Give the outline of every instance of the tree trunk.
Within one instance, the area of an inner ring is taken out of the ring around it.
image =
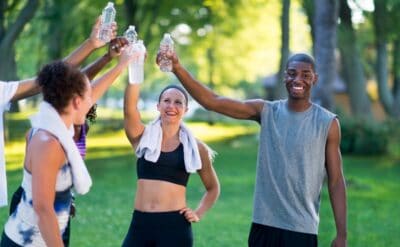
[[[394,41],[393,56],[393,75],[394,79],[393,88],[392,92],[394,97],[393,108],[393,115],[396,119],[400,120],[400,39],[398,38]]]
[[[2,1],[0,4],[0,13],[1,11],[0,20],[1,32],[0,41],[0,52],[1,56],[0,63],[0,78],[7,81],[12,80],[18,80],[16,67],[15,56],[15,50],[14,45],[18,37],[23,30],[26,23],[30,21],[33,17],[39,5],[39,0],[29,0],[20,12],[18,16],[14,22],[7,20],[4,13],[7,11],[15,11],[15,9],[7,5],[7,1]],[[18,111],[18,107],[17,103],[12,105],[11,111]],[[6,24],[11,23],[10,26]]]
[[[212,41],[211,45],[212,46],[207,49],[207,55],[209,67],[209,86],[211,90],[214,90],[215,86],[214,79],[215,68],[215,64],[214,45],[217,43],[213,42]],[[209,125],[214,125],[215,123],[215,114],[211,111],[207,111],[208,119],[207,121]],[[214,35],[214,41],[215,39],[215,34],[211,34]]]
[[[315,16],[314,5],[313,0],[302,0],[302,6],[306,14],[307,18],[311,31],[312,45],[313,43],[312,52],[313,56],[315,56],[315,51],[314,47],[315,41],[315,29],[314,20]]]
[[[126,20],[129,25],[135,25],[135,29],[138,33],[140,27],[137,24],[136,20],[138,9],[138,1],[126,0],[124,2],[125,8],[125,12]]]
[[[62,52],[63,44],[62,42],[64,38],[63,36],[65,32],[62,28],[60,28],[59,22],[64,22],[63,18],[62,13],[66,7],[62,6],[65,2],[58,5],[53,2],[47,2],[45,6],[46,19],[48,20],[49,26],[49,31],[50,35],[46,37],[47,43],[47,51],[48,57],[50,61],[62,58]]]
[[[283,0],[282,4],[281,27],[281,54],[280,65],[276,85],[275,83],[273,95],[274,99],[284,99],[287,95],[285,84],[283,82],[284,73],[286,68],[286,63],[288,59],[289,55],[289,39],[290,41],[289,32],[290,9],[290,0]]]
[[[385,2],[379,1],[374,1],[375,6],[374,17],[374,22],[376,45],[376,65],[375,65],[378,88],[379,98],[382,105],[385,111],[389,116],[393,116],[393,111],[392,106],[394,101],[388,83],[388,60],[387,41],[385,25],[382,21],[387,13],[386,9]]]
[[[336,37],[336,29],[338,13],[338,0],[314,0],[315,12],[315,17],[314,21],[315,31],[315,46],[316,70],[319,75],[318,83],[313,87],[312,97],[313,101],[319,104],[329,110],[333,110],[334,106],[333,91],[333,82],[335,78],[336,70],[335,59]]]
[[[125,13],[127,20],[130,25],[135,25],[135,28],[138,33],[139,37],[144,40],[145,43],[149,43],[152,35],[150,28],[149,28],[159,14],[162,3],[156,0],[147,0],[142,2],[135,0],[124,0],[125,9]]]
[[[372,116],[371,111],[371,105],[366,90],[366,81],[363,68],[360,57],[360,53],[357,46],[357,39],[356,34],[352,25],[351,15],[351,11],[347,4],[347,0],[341,0],[340,7],[340,12],[339,12],[341,21],[338,30],[339,31],[338,38],[338,44],[341,54],[342,68],[343,74],[347,87],[348,94],[350,99],[351,109],[352,114],[358,117],[364,118],[368,118]]]
[[[393,115],[392,108],[393,100],[388,83],[388,60],[387,43],[383,41],[378,41],[376,45],[377,56],[376,59],[376,72],[378,87],[379,98],[382,105],[386,113],[387,113],[391,116]]]

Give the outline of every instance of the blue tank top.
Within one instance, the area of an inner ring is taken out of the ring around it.
[[[160,180],[165,181],[184,186],[186,187],[189,177],[189,173],[187,173],[185,168],[183,146],[181,143],[174,151],[170,152],[161,152],[158,160],[154,163],[146,160],[144,157],[138,158],[137,163],[137,173],[138,179],[143,179]]]
[[[22,197],[16,209],[9,217],[4,229],[6,235],[17,244],[23,246],[46,246],[46,245],[41,235],[38,225],[38,218],[36,213],[33,208],[32,191],[32,175],[24,167],[23,172],[23,178],[21,186],[23,189]],[[73,185],[72,180],[72,173],[70,165],[66,162],[62,168],[58,171],[55,190],[54,208],[61,234],[65,231],[70,215],[70,209],[72,202],[72,193],[71,189]],[[29,139],[36,133],[36,129],[32,129],[31,136]]]

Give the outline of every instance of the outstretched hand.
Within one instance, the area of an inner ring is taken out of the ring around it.
[[[92,29],[89,39],[92,43],[95,48],[99,48],[105,45],[106,43],[103,41],[99,39],[99,35],[101,23],[101,16],[99,16],[96,20],[96,21]],[[115,38],[117,34],[117,23],[115,22],[114,21],[111,25],[111,31],[112,29],[111,36],[111,40],[115,39]]]
[[[190,223],[195,223],[200,221],[200,220],[199,216],[191,209],[186,207],[182,209],[178,212],[181,214],[183,214],[187,221],[192,222]]]
[[[116,57],[121,55],[121,53],[129,44],[128,40],[124,37],[120,36],[121,37],[116,37],[116,38],[111,40],[108,47],[108,55],[112,58]]]
[[[172,71],[176,71],[175,70],[180,64],[179,59],[175,51],[168,51],[164,54],[159,51],[158,52],[156,58],[156,63],[159,67],[162,57],[164,56],[172,61]]]
[[[134,49],[132,44],[129,45],[128,45],[123,49],[121,49],[121,55],[120,55],[118,64],[124,66],[124,67],[126,66],[135,59],[137,59],[141,54],[140,52]]]

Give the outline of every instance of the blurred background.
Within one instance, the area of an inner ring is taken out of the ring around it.
[[[400,33],[397,26],[400,22],[400,0],[176,0],[172,1],[150,0],[115,0],[118,34],[122,35],[129,25],[134,25],[147,48],[147,60],[145,64],[145,81],[141,87],[141,109],[146,120],[153,118],[159,91],[169,83],[179,83],[173,74],[160,72],[155,63],[155,58],[163,33],[171,32],[180,61],[195,77],[218,93],[239,99],[262,98],[269,100],[285,98],[286,94],[282,78],[286,60],[293,53],[304,52],[315,56],[319,81],[312,94],[313,100],[339,115],[342,127],[341,149],[344,156],[344,167],[349,193],[349,246],[393,246],[400,243],[400,223],[391,216],[398,211],[400,191],[400,127]],[[44,0],[0,0],[0,79],[7,81],[32,77],[45,64],[53,60],[63,58],[89,37],[92,26],[108,2],[97,0],[70,0],[66,1]],[[216,114],[207,112],[192,100],[187,120],[191,122],[195,133],[199,133],[221,156],[216,161],[217,171],[221,173],[222,194],[215,211],[211,210],[210,221],[197,227],[199,241],[196,246],[245,246],[250,221],[256,153],[258,125],[244,121],[239,123]],[[132,153],[122,131],[122,105],[123,91],[127,82],[127,74],[123,74],[99,102],[98,119],[89,136],[89,167],[95,175],[100,166],[93,164],[107,156],[108,164],[121,163],[133,181]],[[6,151],[11,180],[19,184],[23,150],[23,137],[29,126],[28,117],[40,101],[40,95],[14,104],[6,117]],[[321,213],[321,246],[327,246],[335,231],[325,188]],[[102,195],[109,189],[114,196],[119,179],[104,182],[104,187],[96,187]],[[122,239],[128,223],[120,227],[117,222],[111,228],[118,232],[116,239]],[[106,52],[106,48],[101,48],[90,56],[84,64],[88,64]],[[224,191],[225,185],[247,188],[244,193]],[[85,220],[89,213],[76,221],[84,225],[75,227],[81,231],[86,231]],[[104,235],[95,233],[91,243],[103,243]],[[89,246],[84,238],[74,239],[74,231],[72,237],[77,246]],[[119,178],[125,171],[114,171],[115,166],[110,166],[108,172]],[[105,222],[109,223],[117,213],[106,211]],[[134,180],[126,190],[131,191],[128,198],[132,200]],[[251,163],[249,170],[241,171],[244,162]],[[234,156],[246,149],[246,158]],[[237,195],[249,194],[243,201],[238,200]],[[243,214],[233,214],[232,204]],[[223,233],[218,233],[226,225],[232,228]],[[89,197],[86,202],[90,206],[94,199]],[[248,172],[246,179],[236,177]],[[220,215],[233,218],[228,222]],[[192,193],[196,199],[197,188]],[[214,234],[222,234],[220,240]],[[129,212],[130,202],[125,207]],[[127,219],[123,213],[119,218]],[[98,141],[90,143],[90,138]],[[214,245],[208,241],[218,241]],[[241,172],[234,172],[237,167]]]
[[[118,32],[121,36],[130,24],[135,26],[148,51],[148,56],[145,67],[146,81],[142,87],[142,107],[154,109],[154,100],[162,87],[177,80],[173,75],[160,72],[154,61],[161,38],[166,31],[172,34],[182,63],[201,81],[221,94],[239,98],[263,98],[271,100],[286,97],[286,91],[282,82],[282,75],[287,57],[296,52],[305,52],[315,56],[320,79],[313,92],[313,100],[340,115],[343,120],[349,116],[351,121],[344,122],[344,136],[353,135],[353,127],[359,131],[373,131],[371,139],[379,138],[366,146],[375,146],[365,151],[388,151],[385,145],[393,134],[393,121],[400,120],[400,34],[397,30],[397,25],[400,21],[400,0],[323,0],[319,1],[307,0],[193,0],[160,1],[152,0],[119,0],[114,2],[117,12]],[[80,1],[76,0],[62,1],[41,0],[21,1],[2,0],[0,4],[0,74],[2,80],[16,80],[34,76],[41,66],[53,60],[62,58],[68,54],[89,36],[92,25],[108,1]],[[127,80],[125,75],[108,91],[99,104],[106,107],[121,108],[123,90]],[[36,107],[39,96],[12,105],[13,113],[25,106]],[[344,151],[361,152],[365,146],[360,147],[344,138]],[[104,47],[91,56],[84,64],[89,63],[106,52]],[[199,107],[192,104],[190,115]],[[203,114],[212,120],[212,114]]]

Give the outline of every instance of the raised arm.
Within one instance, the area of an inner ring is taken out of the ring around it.
[[[65,58],[62,60],[69,63],[73,65],[74,66],[78,66],[96,49],[101,47],[105,45],[105,43],[98,38],[99,29],[100,25],[100,17],[98,17],[93,27],[89,38],[83,42],[80,46]],[[112,39],[116,38],[116,33],[117,27],[116,23],[112,23]]]
[[[180,63],[176,53],[172,52],[166,55],[173,61],[173,73],[175,74],[182,84],[195,100],[199,102],[202,106],[208,110],[214,111],[238,119],[246,119],[259,121],[261,112],[264,104],[263,100],[248,100],[242,101],[229,98],[218,95],[194,78]],[[161,56],[158,53],[157,58],[157,62],[158,64]]]
[[[108,46],[108,49],[106,54],[105,54],[94,62],[82,69],[82,72],[86,74],[90,81],[92,81],[95,76],[114,58],[120,55],[122,51],[122,49],[126,47],[128,45],[128,41],[123,37],[118,37],[112,40],[111,40]]]
[[[189,222],[197,222],[204,216],[205,212],[211,208],[218,198],[220,193],[220,186],[218,178],[216,173],[212,165],[212,162],[210,158],[209,151],[205,144],[199,141],[198,140],[198,145],[201,158],[202,165],[202,169],[198,171],[198,173],[202,181],[206,191],[201,200],[196,210],[193,211],[189,208],[185,208],[179,211],[181,212]]]
[[[341,137],[340,130],[340,125],[338,119],[334,119],[332,123],[328,134],[328,138],[326,148],[326,168],[328,180],[328,187],[330,199],[334,215],[335,222],[337,235],[336,236],[332,243],[332,246],[337,247],[342,247],[347,246],[347,214],[346,191],[345,181],[342,168],[342,162],[340,148],[340,141]]]
[[[100,18],[98,18],[92,29],[92,31],[89,38],[82,43],[79,47],[66,57],[63,60],[75,66],[79,66],[85,58],[86,58],[96,49],[106,44],[97,38],[98,34],[100,21]],[[19,100],[40,93],[41,90],[39,86],[36,82],[36,77],[20,81],[19,85],[15,94],[11,99],[11,101]],[[112,25],[113,33],[113,37],[115,37],[117,27],[115,23]]]
[[[135,53],[131,55],[129,54],[128,49],[123,49],[117,65],[111,69],[106,73],[98,79],[97,79],[91,83],[92,89],[92,102],[96,102],[105,92],[108,88],[116,79],[123,71],[129,64],[135,55]]]
[[[28,79],[27,79],[20,81],[19,82],[18,87],[16,92],[11,99],[11,101],[14,101],[22,99],[38,94],[41,90],[39,86],[36,82],[36,77]]]
[[[134,150],[136,148],[144,131],[145,127],[141,120],[140,113],[137,106],[139,98],[140,84],[136,83],[137,84],[128,84],[125,90],[124,99],[124,126],[126,135],[131,144]]]

